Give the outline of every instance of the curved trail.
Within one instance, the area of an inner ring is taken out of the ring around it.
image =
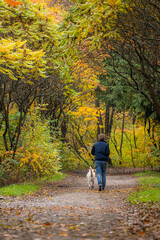
[[[86,177],[86,173],[82,173],[74,174],[74,172],[69,174],[65,180],[58,181],[55,183],[44,185],[35,195],[27,195],[17,198],[8,198],[0,202],[1,213],[0,218],[0,240],[18,239],[29,240],[36,240],[51,239],[56,240],[67,239],[102,239],[100,240],[111,239],[123,240],[126,239],[150,240],[152,239],[156,240],[156,235],[148,230],[142,226],[139,212],[128,203],[126,201],[127,196],[133,189],[137,183],[137,179],[131,175],[119,175],[107,176],[107,183],[106,190],[101,192],[97,192],[97,184],[94,190],[88,190]]]

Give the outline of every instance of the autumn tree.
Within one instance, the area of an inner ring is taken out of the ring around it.
[[[51,96],[53,91],[52,87],[54,82],[55,86],[62,83],[62,78],[60,77],[60,73],[57,69],[60,63],[58,59],[58,48],[60,36],[57,31],[57,21],[54,21],[55,16],[53,10],[48,8],[44,3],[32,3],[32,1],[24,1],[20,2],[10,1],[5,1],[1,0],[0,3],[1,39],[1,47],[0,52],[1,56],[0,67],[1,78],[0,87],[0,94],[2,121],[5,125],[3,136],[6,150],[12,150],[14,155],[18,145],[19,138],[26,115],[31,105],[35,99],[39,100],[39,104],[43,103],[44,96]],[[19,113],[17,116],[17,126],[13,128],[9,118],[10,111],[15,105]],[[65,87],[63,87],[63,88],[65,92]]]

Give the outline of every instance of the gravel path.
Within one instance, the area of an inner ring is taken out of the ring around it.
[[[120,175],[107,175],[107,183],[106,190],[101,192],[97,191],[98,187],[96,183],[94,190],[88,190],[86,176],[86,172],[70,172],[66,179],[50,184],[45,185],[35,194],[14,198],[8,197],[5,199],[0,201],[0,239],[8,240],[12,239],[35,240],[41,240],[46,239],[59,240],[64,239],[68,240],[73,239],[82,240],[98,239],[105,240],[110,239],[125,240],[123,239],[138,240],[156,240],[160,239],[159,227],[157,206],[152,209],[148,217],[148,210],[138,206],[134,207],[127,203],[126,199],[128,195],[135,187],[138,179],[130,174]]]

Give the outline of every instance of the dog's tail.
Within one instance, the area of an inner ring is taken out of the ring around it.
[[[90,167],[91,177],[93,177],[93,170],[91,166]]]

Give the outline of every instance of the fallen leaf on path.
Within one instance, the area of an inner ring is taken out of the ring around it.
[[[142,237],[143,236],[145,235],[145,232],[138,232],[138,235]]]
[[[59,236],[68,236],[68,234],[66,233],[60,233]]]
[[[47,222],[43,223],[43,226],[50,226],[52,224],[50,222]]]
[[[75,230],[79,228],[79,225],[75,226],[70,226],[67,228],[71,229],[74,229]]]

